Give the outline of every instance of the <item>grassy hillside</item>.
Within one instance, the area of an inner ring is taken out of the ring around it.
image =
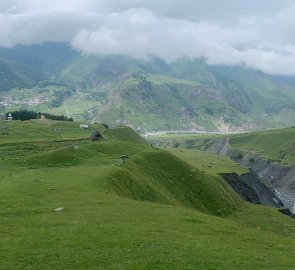
[[[227,137],[225,136],[227,135],[211,134],[188,134],[182,133],[184,134],[164,134],[149,136],[148,135],[147,140],[156,145],[162,148],[173,148],[201,150],[205,150],[206,147],[211,145],[215,141],[221,138]]]
[[[104,131],[105,136],[111,139],[112,140],[118,140],[125,141],[138,144],[147,144],[147,140],[146,142],[140,135],[135,132],[130,128],[124,127],[115,127],[117,128],[108,129]]]
[[[238,197],[231,190],[221,179],[207,175],[203,173],[165,151],[159,150],[149,150],[132,157],[124,169],[117,172],[111,176],[109,185],[119,194],[133,199],[150,201],[169,204],[197,209],[203,212],[218,215],[227,215],[238,209],[241,204]]]
[[[39,120],[21,121],[6,121],[0,122],[0,143],[7,143],[14,142],[19,143],[23,142],[42,141],[68,140],[85,139],[90,139],[91,131],[98,128],[103,131],[105,130],[105,127],[101,125],[90,125],[90,129],[80,129],[80,123],[74,122],[68,122],[48,120],[43,121]]]
[[[186,134],[180,135],[176,134],[172,134],[156,136],[152,136],[148,138],[150,142],[161,147],[193,149],[205,150],[207,151],[216,152],[218,148],[222,148],[223,141],[228,141],[228,145],[229,149],[238,151],[239,152],[249,152],[268,160],[270,160],[283,165],[291,164],[295,164],[295,130],[294,126],[289,128],[279,129],[275,129],[264,131],[227,135],[192,135]],[[197,156],[197,152],[192,152]]]
[[[33,121],[28,123],[14,122],[10,135],[1,135],[0,156],[0,228],[0,269],[254,269],[291,269],[295,262],[294,257],[290,255],[294,249],[292,242],[295,238],[294,221],[274,209],[246,204],[213,172],[199,170],[198,159],[191,160],[190,164],[180,159],[180,153],[173,154],[138,142],[138,135],[133,135],[136,143],[129,142],[132,135],[131,129],[102,130],[110,136],[106,140],[92,143],[88,140],[83,140],[87,132],[76,127],[77,123],[66,123],[50,122],[48,126]],[[63,138],[58,140],[50,132],[54,125],[61,125],[65,128]],[[123,165],[120,155],[126,155],[130,158]],[[64,211],[54,212],[57,207],[63,207]]]
[[[183,149],[173,148],[167,149],[178,157],[184,160],[197,168],[207,174],[216,176],[222,173],[235,173],[239,174],[246,173],[248,169],[242,167],[225,156],[220,157],[215,154],[208,153],[203,151],[181,148]]]
[[[233,147],[241,150],[254,152],[263,157],[267,159],[282,163],[289,164],[295,164],[295,128],[288,128],[286,129],[282,129],[272,130],[261,132],[249,133],[233,136],[232,135],[230,139],[230,143]]]

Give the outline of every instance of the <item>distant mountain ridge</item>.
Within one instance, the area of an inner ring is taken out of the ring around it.
[[[74,50],[67,44],[57,43],[46,43],[41,45],[27,46],[20,46],[10,49],[0,48],[0,103],[5,105],[5,110],[23,108],[47,111],[51,113],[65,114],[65,107],[63,103],[66,102],[69,114],[76,119],[83,119],[89,121],[105,122],[111,126],[121,123],[131,126],[139,130],[187,130],[191,129],[228,131],[237,130],[260,129],[289,126],[295,124],[295,78],[289,77],[267,75],[260,71],[247,69],[241,66],[208,66],[203,59],[192,60],[184,59],[171,63],[166,63],[158,58],[154,58],[149,61],[114,55],[104,56],[85,56]],[[31,103],[27,102],[31,97],[39,98],[40,102]]]

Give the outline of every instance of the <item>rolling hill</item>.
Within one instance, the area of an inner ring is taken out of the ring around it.
[[[1,178],[0,185],[1,262],[0,269],[70,269],[172,269],[217,269],[289,269],[294,263],[294,257],[289,255],[293,248],[292,240],[295,236],[294,220],[269,207],[252,205],[245,202],[213,171],[202,172],[195,162],[188,163],[179,156],[151,146],[128,128],[110,129],[94,124],[91,129],[99,129],[106,139],[98,142],[89,142],[88,137],[90,130],[81,130],[77,123],[46,121],[36,121],[10,122],[9,135],[0,135],[1,166],[0,171]],[[228,161],[218,160],[226,166],[225,170],[241,170]],[[123,164],[119,157],[123,154],[130,158]],[[64,131],[60,134],[55,132],[57,127],[62,127]]]

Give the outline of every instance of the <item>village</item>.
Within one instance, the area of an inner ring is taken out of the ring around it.
[[[9,107],[18,106],[24,106],[22,105],[31,106],[36,106],[48,101],[49,101],[49,98],[45,97],[36,96],[28,98],[21,98],[10,96],[3,96],[1,97],[0,98],[0,105]]]

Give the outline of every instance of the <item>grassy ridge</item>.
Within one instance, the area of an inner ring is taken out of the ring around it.
[[[271,130],[262,132],[249,133],[233,136],[230,138],[230,143],[233,147],[244,150],[249,151],[255,152],[265,158],[271,160],[287,164],[295,164],[295,128],[288,128],[284,129]]]
[[[90,138],[91,130],[97,128],[104,130],[106,129],[102,126],[92,125],[91,124],[90,129],[79,129],[79,123],[74,123],[59,121],[47,120],[43,121],[39,120],[32,120],[28,121],[6,121],[0,122],[1,129],[7,131],[0,134],[0,143],[16,142],[18,143],[22,142],[43,141],[66,140],[86,139]],[[61,130],[60,132],[57,130]]]
[[[217,155],[197,150],[185,149],[170,148],[169,150],[180,158],[207,174],[216,176],[222,173],[230,173],[234,172],[240,175],[240,174],[244,173],[248,171],[248,169],[242,167],[236,163],[230,160],[230,158],[223,156],[224,157],[216,156]]]
[[[109,179],[109,184],[116,193],[127,197],[133,199],[165,203],[197,209],[203,212],[218,215],[227,215],[238,209],[241,205],[239,197],[230,189],[226,183],[219,178],[206,175],[175,156],[165,151],[159,150],[147,150],[134,156],[126,166],[120,170],[115,172]]]
[[[76,140],[61,140],[57,141],[49,136],[47,141],[39,141],[42,128],[46,128],[40,124],[38,134],[34,133],[36,123],[30,123],[32,129],[20,139],[31,142],[16,144],[17,135],[11,133],[14,143],[1,137],[0,155],[0,269],[254,269],[292,269],[295,259],[289,254],[294,250],[293,243],[295,236],[294,221],[271,208],[254,206],[245,203],[214,173],[200,172],[197,158],[189,164],[171,153],[144,144],[128,142],[132,130],[120,128],[115,131],[117,140],[110,139],[92,143],[88,140],[81,140],[84,136],[83,130],[71,131],[72,136],[76,134]],[[120,159],[122,153],[130,158],[124,165]],[[52,211],[58,207],[65,207],[61,213]],[[21,126],[25,123],[15,123]]]
[[[134,143],[139,144],[147,144],[147,143],[141,136],[134,132],[131,128],[121,127],[118,127],[106,130],[105,129],[104,135],[113,140],[120,140]]]
[[[90,138],[92,131],[97,130],[101,132],[105,139],[110,140],[118,140],[127,141],[140,144],[146,144],[147,142],[140,136],[129,128],[125,127],[118,127],[111,129],[107,129],[104,125],[96,124],[90,124],[88,129],[80,129],[80,124],[76,122],[60,121],[47,120],[43,121],[39,120],[31,120],[29,121],[4,121],[0,122],[0,143],[10,143],[17,142],[15,143],[26,142],[58,141],[73,140],[86,140]]]

